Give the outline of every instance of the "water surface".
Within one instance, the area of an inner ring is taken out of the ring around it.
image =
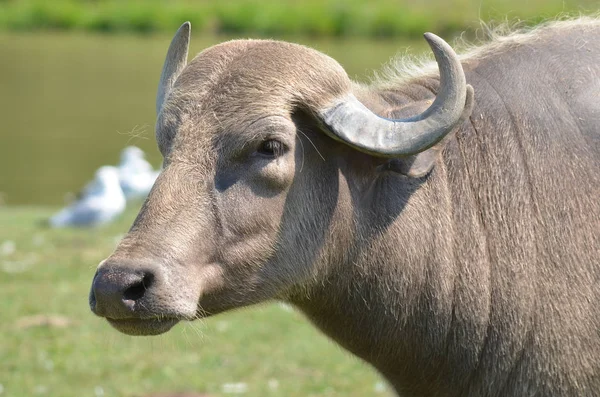
[[[8,204],[60,205],[64,202],[66,193],[78,191],[93,175],[100,165],[117,164],[120,150],[131,143],[145,150],[150,161],[157,167],[162,162],[154,140],[154,110],[156,86],[170,37],[162,36],[88,35],[77,33],[44,33],[10,34],[2,33],[0,39],[0,200]],[[327,53],[339,61],[354,79],[365,80],[398,52],[405,52],[408,43],[399,41],[339,40],[313,40],[301,39],[296,41],[312,46]],[[195,54],[204,48],[227,39],[222,37],[193,37],[190,54]],[[409,43],[420,50],[424,43]]]

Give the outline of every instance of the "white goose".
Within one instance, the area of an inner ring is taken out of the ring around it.
[[[154,171],[151,165],[144,157],[144,152],[136,146],[130,146],[121,151],[121,159],[118,167],[119,171],[119,179],[121,188],[127,200],[137,200],[145,198],[150,191],[160,171]]]
[[[96,226],[110,222],[125,210],[126,201],[119,183],[119,173],[116,167],[110,166],[104,166],[96,170],[95,179],[86,186],[77,200],[60,211],[49,219],[50,226],[55,228],[71,226],[88,227]]]

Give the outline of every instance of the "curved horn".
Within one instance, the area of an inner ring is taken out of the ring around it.
[[[425,150],[437,143],[457,126],[468,102],[472,102],[472,89],[468,88],[470,97],[467,102],[467,85],[462,66],[455,52],[444,40],[431,33],[426,33],[424,36],[432,50],[438,64],[440,75],[440,86],[439,91],[432,105],[421,114],[410,118],[396,120],[380,117],[369,110],[351,93],[331,106],[319,112],[319,116],[326,128],[328,135],[344,142],[361,151],[382,157],[402,157],[416,154]]]
[[[191,26],[191,22],[185,22],[180,27],[174,36],[170,44],[162,70],[156,100],[156,109],[158,115],[175,82],[179,75],[186,66],[189,47]]]

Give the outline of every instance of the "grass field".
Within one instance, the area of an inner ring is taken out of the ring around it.
[[[100,31],[105,32],[132,31],[145,33],[157,31],[173,31],[185,20],[191,20],[195,32],[217,34],[245,34],[269,36],[294,35],[390,37],[394,36],[417,37],[427,30],[446,35],[479,26],[479,21],[524,19],[531,23],[566,13],[592,12],[598,10],[597,0],[457,0],[450,2],[443,0],[413,1],[379,0],[302,0],[231,0],[225,1],[187,0],[0,0],[0,29],[19,30],[51,29]]]
[[[77,396],[142,396],[157,392],[190,391],[206,393],[210,396],[342,396],[391,395],[386,386],[370,368],[347,354],[313,329],[302,316],[287,307],[275,303],[224,314],[202,322],[179,325],[168,334],[152,338],[128,337],[118,333],[102,320],[91,315],[87,302],[88,288],[97,263],[109,254],[134,217],[136,209],[129,210],[118,223],[96,230],[48,230],[38,224],[53,212],[49,208],[0,207],[0,392],[0,396]]]

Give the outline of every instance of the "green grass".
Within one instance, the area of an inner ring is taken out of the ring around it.
[[[201,322],[179,325],[165,335],[151,338],[129,337],[120,334],[101,319],[92,315],[87,304],[88,288],[97,263],[109,254],[134,217],[136,209],[129,210],[116,224],[93,230],[49,230],[38,224],[53,212],[49,208],[0,207],[0,396],[143,396],[154,392],[183,391],[205,392],[212,396],[226,396],[230,383],[245,383],[247,388],[244,396],[341,396],[390,395],[389,389],[377,391],[383,387],[382,381],[369,367],[350,356],[314,330],[302,316],[276,303],[223,314]],[[30,316],[63,316],[70,321],[65,327],[36,324]]]
[[[306,0],[302,1],[234,0],[220,1],[196,0],[0,0],[0,29],[11,30],[55,29],[62,30],[74,29],[107,32],[130,31],[145,33],[157,31],[174,31],[184,20],[190,20],[196,32],[219,34],[247,34],[268,36],[297,35],[391,37],[399,36],[416,37],[427,31],[433,31],[439,34],[451,34],[469,28],[478,27],[480,18],[486,21],[497,19],[524,19],[532,23],[564,13],[588,12],[597,10],[597,0],[456,0],[452,2],[444,0],[413,1],[379,0],[375,1],[353,0]]]

